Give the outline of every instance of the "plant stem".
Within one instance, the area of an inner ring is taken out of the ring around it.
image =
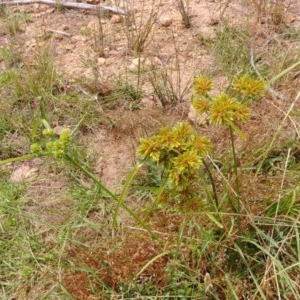
[[[124,209],[148,232],[153,239],[157,239],[157,237],[145,223],[126,205],[112,192],[106,187],[88,170],[84,167],[77,161],[67,154],[65,154],[65,159],[79,169],[99,187],[103,190],[112,198],[120,204],[121,204]],[[52,157],[51,153],[47,152],[43,153],[45,154],[34,154],[34,153],[17,157],[11,158],[4,160],[0,161],[0,166],[3,165],[19,161],[29,160],[38,157]]]
[[[115,194],[102,184],[100,180],[95,177],[91,172],[84,167],[77,161],[67,154],[65,154],[66,159],[72,164],[78,168],[89,178],[99,187],[102,189],[110,196],[116,201],[121,204],[124,209],[135,219],[137,223],[141,225],[150,235],[153,239],[157,239],[157,237],[145,223],[124,203],[119,201],[120,200]]]
[[[79,169],[89,178],[101,189],[105,191],[110,197],[117,201],[118,201],[118,197],[101,183],[101,181],[94,176],[91,172],[84,167],[83,168],[82,164],[73,159],[72,157],[67,154],[65,155],[68,161]]]
[[[218,211],[219,206],[219,202],[217,193],[214,178],[213,180],[212,174],[208,165],[204,159],[202,161],[204,166],[206,169],[208,173],[209,178],[212,186],[213,192],[213,197],[215,202],[216,210]]]
[[[39,156],[40,155],[34,154],[27,154],[29,155],[25,155],[17,157],[11,158],[4,160],[0,161],[0,166],[3,165],[10,163],[16,162],[19,161],[29,160]]]
[[[238,174],[238,166],[236,154],[234,141],[234,137],[233,130],[231,126],[229,126],[230,132],[231,145],[232,149],[233,161],[233,166],[235,177],[235,181],[236,195],[237,193],[236,200],[236,205],[237,209],[238,221],[239,231],[241,231],[241,221],[240,214],[241,210],[240,205],[240,188]]]

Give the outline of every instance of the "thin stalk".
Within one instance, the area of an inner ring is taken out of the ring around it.
[[[113,216],[113,227],[115,227],[117,223],[117,219],[120,207],[123,205],[124,205],[124,200],[129,188],[131,184],[138,172],[142,165],[143,164],[136,164],[136,165],[133,170],[132,170],[128,176],[123,188],[121,194],[118,199],[118,203]]]
[[[121,202],[121,205],[137,222],[139,224],[148,232],[153,239],[157,239],[157,237],[145,223],[130,209],[127,205],[120,201],[120,199],[112,192],[106,187],[88,170],[82,166],[82,165],[67,154],[65,154],[65,156],[66,160],[78,168],[99,187],[106,192],[109,196],[120,204]],[[38,157],[53,157],[50,152],[46,152],[42,154],[34,154],[34,153],[17,157],[11,158],[4,160],[0,161],[0,166],[3,165],[15,162],[21,161],[28,160]]]
[[[233,164],[233,168],[235,176],[235,182],[237,197],[239,200],[240,196],[240,190],[238,174],[238,165],[237,161],[235,148],[234,141],[234,136],[232,127],[230,125],[230,135],[232,151],[234,166]],[[240,213],[240,204],[238,200],[238,213]]]
[[[93,174],[70,156],[67,153],[65,156],[68,161],[72,164],[78,168],[89,178],[99,187],[102,189],[117,202],[120,203],[120,199],[111,191],[102,184],[100,180],[96,178]],[[157,237],[145,223],[124,203],[121,203],[122,207],[135,219],[137,223],[141,225],[150,235],[153,239],[157,239]]]
[[[65,156],[67,160],[68,161],[79,169],[89,178],[101,189],[105,191],[110,197],[117,201],[118,201],[118,197],[101,183],[99,179],[98,179],[88,170],[84,167],[80,163],[73,159],[70,155],[66,154],[65,155]]]
[[[166,178],[159,189],[158,190],[156,194],[155,198],[150,208],[149,207],[147,214],[146,212],[145,220],[148,220],[149,219],[151,214],[153,211],[153,210],[157,205],[159,203],[160,197],[165,189],[165,188],[167,184],[167,180],[168,182],[167,178]]]
[[[208,165],[204,159],[202,161],[205,168],[207,172],[212,186],[213,192],[213,197],[215,204],[217,212],[219,208],[219,202],[217,193],[214,178],[213,180],[212,174]]]
[[[241,222],[240,215],[241,211],[240,204],[240,188],[238,174],[238,166],[235,148],[234,139],[233,128],[230,126],[229,125],[230,131],[230,135],[232,151],[233,159],[233,168],[235,176],[235,180],[236,196],[236,204],[237,210],[238,220],[239,232],[241,229]]]
[[[11,158],[4,160],[0,161],[0,166],[3,165],[10,163],[21,161],[28,160],[35,158],[41,155],[33,154],[27,154],[29,155],[25,155],[17,157]]]
[[[141,86],[141,68],[142,66],[141,61],[141,56],[139,51],[138,54],[138,71],[137,78],[138,76],[137,81],[137,93],[140,94]]]

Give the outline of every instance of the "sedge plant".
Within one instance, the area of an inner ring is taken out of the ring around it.
[[[96,186],[106,194],[108,198],[113,199],[117,204],[113,217],[114,228],[117,224],[117,218],[120,207],[124,208],[133,218],[140,225],[149,233],[152,238],[156,239],[156,236],[150,229],[124,202],[125,197],[132,182],[141,166],[141,164],[137,164],[130,173],[119,196],[108,188],[95,176],[91,170],[90,170],[72,154],[71,145],[72,147],[72,132],[68,129],[62,130],[60,134],[56,135],[50,125],[45,119],[41,119],[32,130],[32,143],[30,147],[30,153],[25,155],[10,158],[0,161],[0,166],[20,161],[24,161],[40,157],[40,158],[47,157],[53,158],[67,163],[79,170],[88,178],[92,180]],[[38,130],[41,124],[43,128],[41,136]]]
[[[203,200],[199,188],[199,171],[203,164],[203,157],[211,151],[211,141],[205,136],[200,136],[187,122],[182,122],[171,128],[163,127],[157,135],[150,137],[141,139],[141,142],[137,150],[143,161],[154,164],[161,170],[161,184],[159,188],[153,205],[163,204],[171,206],[181,210],[200,210],[203,206]]]
[[[256,99],[264,93],[265,85],[260,79],[251,78],[248,74],[241,76],[236,76],[233,80],[232,85],[228,90],[228,92],[222,92],[216,97],[212,97],[208,94],[213,88],[213,82],[211,79],[204,76],[197,76],[194,81],[194,93],[192,103],[197,115],[207,114],[209,123],[218,126],[223,126],[227,127],[230,133],[230,138],[233,163],[233,169],[235,177],[235,188],[236,196],[234,201],[230,203],[233,210],[239,216],[241,212],[240,197],[240,187],[238,169],[238,164],[234,133],[245,140],[246,138],[239,126],[248,121],[251,113],[249,104],[252,99]]]

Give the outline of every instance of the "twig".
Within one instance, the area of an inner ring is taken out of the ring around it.
[[[50,29],[50,33],[51,32],[58,34],[64,35],[67,36],[71,36],[71,34],[63,31],[58,30],[54,30]]]
[[[113,14],[122,15],[128,15],[127,11],[121,8],[114,6],[94,5],[85,3],[67,2],[63,2],[52,0],[16,0],[6,1],[0,0],[0,5],[20,5],[33,4],[37,3],[40,4],[44,4],[52,6],[59,6],[69,8],[73,8],[91,10],[103,12],[108,12]]]

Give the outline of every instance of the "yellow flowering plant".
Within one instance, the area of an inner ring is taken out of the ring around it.
[[[30,147],[30,152],[35,155],[40,156],[50,156],[61,158],[65,156],[66,152],[71,140],[71,135],[70,130],[66,128],[62,130],[59,136],[55,135],[53,130],[50,126],[46,120],[41,120],[42,125],[43,124],[44,128],[42,131],[43,140],[38,143],[33,143]]]
[[[198,75],[200,76],[195,77],[193,87],[194,85],[194,90],[197,95],[206,95],[212,90],[213,86],[213,81],[209,78],[204,76]]]
[[[201,115],[206,112],[209,116],[208,119],[210,123],[217,125],[223,125],[228,126],[239,135],[243,138],[245,138],[243,134],[240,130],[238,124],[247,122],[251,114],[250,109],[248,106],[249,100],[254,99],[262,95],[265,89],[265,84],[260,80],[251,78],[248,74],[241,76],[236,76],[233,80],[232,88],[230,94],[223,92],[222,91],[218,97],[212,97],[208,94],[211,90],[213,86],[212,80],[203,76],[196,77],[194,81],[194,93],[192,101],[192,104],[197,114]]]
[[[265,90],[265,84],[259,79],[252,78],[247,74],[246,74],[242,76],[236,76],[233,81],[233,89],[247,97],[247,98],[252,99],[257,97],[262,96]]]
[[[193,202],[193,207],[200,206],[201,201],[197,184],[197,180],[203,157],[211,151],[211,144],[209,139],[204,136],[200,136],[187,122],[181,122],[172,129],[163,127],[158,134],[152,137],[142,139],[137,151],[142,159],[155,164],[163,170],[162,180],[164,189],[164,193],[161,193],[159,201],[171,203],[181,207],[187,207],[188,201]]]
[[[250,100],[252,100],[262,96],[265,90],[265,83],[258,79],[253,78],[247,74],[241,76],[237,76],[233,79],[232,86],[227,89],[227,92],[222,92],[216,97],[210,97],[209,92],[213,89],[213,84],[211,79],[204,76],[197,76],[194,81],[194,91],[192,99],[192,103],[197,115],[207,114],[209,123],[219,126],[224,126],[229,127],[233,158],[233,167],[235,175],[236,192],[237,198],[234,205],[232,206],[235,212],[240,213],[240,199],[237,161],[234,140],[234,133],[236,133],[243,139],[247,139],[240,128],[240,124],[245,123],[249,120],[251,113],[249,105]]]
[[[25,155],[9,158],[4,160],[0,160],[0,166],[17,162],[29,160],[39,157],[41,158],[46,157],[53,158],[62,162],[66,162],[80,171],[95,184],[95,185],[106,197],[114,200],[117,204],[113,217],[113,226],[117,225],[117,219],[120,207],[123,207],[134,219],[140,225],[148,232],[153,239],[157,238],[156,236],[140,217],[128,206],[124,203],[124,199],[131,184],[141,166],[140,164],[137,164],[129,174],[120,195],[118,195],[104,185],[100,179],[87,167],[85,163],[81,162],[77,157],[75,149],[72,147],[72,134],[70,130],[66,128],[62,130],[59,134],[55,134],[54,130],[50,126],[48,122],[44,119],[38,119],[36,122],[31,134],[32,143],[30,147],[30,153]],[[38,130],[40,126],[43,130]]]

